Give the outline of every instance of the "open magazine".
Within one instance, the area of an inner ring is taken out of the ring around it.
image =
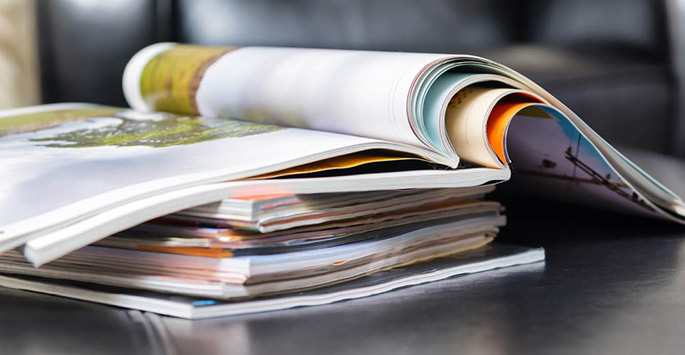
[[[162,43],[144,48],[130,60],[123,77],[123,90],[132,109],[72,103],[37,106],[0,112],[0,252],[6,252],[0,269],[18,274],[182,294],[198,297],[236,298],[312,288],[315,277],[301,271],[319,264],[316,285],[322,286],[421,260],[427,260],[486,245],[504,223],[499,204],[482,200],[492,186],[520,173],[516,188],[524,193],[685,223],[685,203],[613,148],[563,104],[531,81],[507,67],[475,56],[259,47],[208,47]],[[175,283],[157,274],[159,265],[173,265],[182,277]],[[208,266],[199,273],[192,264],[209,254],[223,261],[202,260]],[[136,272],[122,265],[135,259]],[[192,276],[205,281],[195,284],[186,282]],[[348,237],[362,244],[343,244]],[[223,277],[221,283],[202,284]],[[285,248],[294,254],[277,254]]]

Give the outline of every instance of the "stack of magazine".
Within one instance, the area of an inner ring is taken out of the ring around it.
[[[256,47],[208,47],[163,43],[144,48],[132,58],[123,76],[123,90],[132,109],[73,103],[45,105],[0,112],[0,281],[0,285],[189,318],[199,318],[315,305],[366,296],[458,275],[544,261],[544,251],[491,242],[505,222],[503,206],[485,196],[503,181],[522,196],[533,195],[684,223],[685,203],[608,144],[558,100],[526,78],[504,66],[476,56]]]

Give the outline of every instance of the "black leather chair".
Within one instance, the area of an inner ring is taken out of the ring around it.
[[[145,45],[159,41],[174,41],[207,44],[290,46],[480,54],[508,65],[524,73],[556,95],[612,143],[674,154],[685,137],[677,131],[683,125],[677,115],[677,105],[684,96],[678,89],[683,80],[676,75],[670,30],[669,0],[247,0],[118,0],[104,1],[40,0],[37,5],[44,102],[79,101],[125,105],[119,80],[128,58]]]

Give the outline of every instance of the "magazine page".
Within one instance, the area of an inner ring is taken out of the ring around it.
[[[198,46],[163,43],[147,47],[133,57],[127,67],[123,79],[125,95],[131,107],[138,110],[178,112],[216,117],[238,118],[243,120],[274,123],[285,126],[298,127],[356,135],[423,146],[410,125],[407,109],[407,98],[418,73],[428,64],[442,55],[428,54],[331,50],[321,49],[247,47],[243,48]]]
[[[515,171],[514,177],[509,188],[524,191],[536,191],[540,195],[562,201],[629,213],[654,217],[665,217],[657,207],[633,190],[583,134],[579,132],[566,117],[559,112],[546,107],[532,105],[519,112],[511,123],[508,134],[509,152]],[[537,139],[529,139],[533,135]]]
[[[182,116],[165,113],[142,113],[124,109],[84,104],[57,104],[5,111],[0,114],[0,179],[3,183],[0,187],[0,249],[4,250],[21,245],[28,239],[78,220],[127,203],[180,189],[216,182],[241,179],[337,156],[372,149],[386,149],[415,153],[437,163],[450,164],[431,152],[415,147],[352,136],[239,121],[195,116]]]
[[[503,87],[521,86],[514,79],[483,69],[455,72],[451,69],[473,62],[475,57],[459,55],[318,49],[262,47],[214,47],[169,43],[160,43],[144,48],[130,60],[123,77],[123,89],[129,104],[135,109],[145,111],[164,111],[218,117],[349,134],[403,143],[428,148],[457,161],[461,153],[477,155],[488,149],[483,146],[463,152],[459,141],[450,141],[445,134],[444,116],[447,102],[461,89],[470,85],[486,82]],[[500,164],[484,164],[480,166],[505,168]]]
[[[593,206],[599,208],[669,219],[681,222],[685,221],[685,213],[677,207],[683,202],[674,194],[675,208],[661,207],[657,198],[653,200],[632,185],[633,176],[640,171],[633,169],[633,174],[626,174],[610,163],[591,140],[562,112],[544,101],[541,97],[522,90],[471,85],[457,92],[450,100],[445,111],[444,135],[450,139],[464,161],[478,166],[503,167],[511,166],[513,179],[506,188],[521,194],[534,194],[567,202]],[[650,189],[664,189],[664,193],[673,194],[656,182]]]
[[[527,90],[540,96],[551,107],[559,111],[570,123],[577,130],[581,133],[634,192],[656,207],[660,212],[677,221],[685,221],[685,203],[681,197],[675,194],[627,158],[613,147],[590,127],[569,108],[551,94],[535,83],[521,74],[498,63],[486,60],[481,58],[480,62],[474,62],[470,63],[464,62],[460,64],[463,71],[483,71],[508,77],[518,82],[521,89]]]

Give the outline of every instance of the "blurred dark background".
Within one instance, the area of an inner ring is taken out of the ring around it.
[[[36,0],[42,102],[81,101],[125,106],[120,81],[125,64],[134,53],[148,44],[161,41],[173,41],[217,45],[262,45],[479,54],[500,62],[522,72],[558,97],[611,143],[685,158],[685,115],[681,107],[685,97],[684,51],[685,1],[678,0],[111,0]]]
[[[27,104],[25,93],[3,102],[6,87],[21,87],[34,70],[30,58],[39,58],[40,88],[43,102],[81,101],[126,106],[120,85],[123,68],[132,55],[146,45],[163,40],[207,44],[292,46],[481,54],[515,68],[552,92],[612,143],[625,146],[629,157],[685,197],[685,0],[0,0],[0,104]],[[61,351],[65,353],[160,353],[170,343],[169,352],[210,353],[244,352],[263,353],[319,353],[366,352],[423,353],[470,352],[568,354],[682,353],[685,252],[682,227],[631,216],[610,214],[537,200],[505,200],[509,222],[498,239],[547,248],[545,266],[469,276],[360,300],[320,307],[194,322],[139,313],[12,290],[0,290],[5,312],[0,314],[9,331],[0,332],[3,353]],[[11,32],[6,25],[29,14],[24,29]],[[23,45],[36,38],[37,55]],[[15,81],[3,81],[13,72]]]

